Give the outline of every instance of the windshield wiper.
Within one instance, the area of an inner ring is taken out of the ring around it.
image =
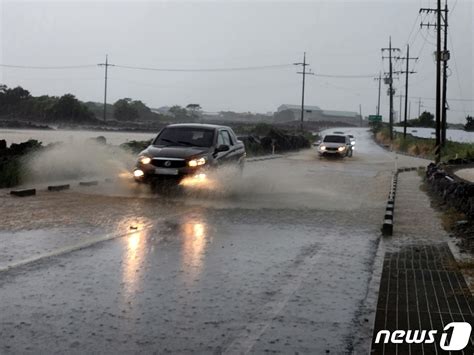
[[[195,146],[194,144],[189,142],[183,141],[178,141],[177,143],[183,144],[189,146]]]
[[[176,144],[178,145],[181,143],[177,142],[176,142],[172,140],[164,138],[159,139],[162,141],[164,141],[172,144]]]

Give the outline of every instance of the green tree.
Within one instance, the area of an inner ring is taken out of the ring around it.
[[[20,86],[13,88],[9,88],[3,84],[0,88],[0,113],[7,114],[18,113],[22,108],[22,104],[24,103],[31,97],[29,91],[24,89]]]
[[[468,115],[466,118],[466,124],[464,125],[464,129],[467,131],[474,131],[474,118],[472,116]]]
[[[189,121],[189,118],[188,113],[186,109],[178,105],[173,105],[169,110],[170,113],[174,116],[175,120],[180,121]]]
[[[129,98],[123,98],[125,99],[120,99],[115,102],[113,106],[114,108],[114,118],[120,121],[135,121],[139,116],[139,112],[137,108],[133,104],[132,100]]]
[[[421,127],[435,127],[435,124],[434,115],[429,112],[425,111],[420,115],[420,116],[418,119],[420,128]]]
[[[74,122],[78,123],[83,122],[90,121],[94,119],[93,115],[89,109],[80,101],[72,94],[65,94],[55,101],[52,105],[48,105],[46,110],[46,114],[47,120],[59,121]]]
[[[201,106],[198,104],[188,104],[186,107],[186,108],[190,113],[190,119],[194,121],[199,119],[201,115]]]

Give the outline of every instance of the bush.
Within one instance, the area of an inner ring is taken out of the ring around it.
[[[29,140],[29,141],[17,144],[11,144],[10,148],[5,148],[2,142],[2,149],[0,149],[0,188],[15,186],[22,182],[22,158],[26,155],[42,148],[42,144],[36,140]]]
[[[139,153],[148,147],[152,142],[152,140],[142,141],[138,141],[132,140],[134,141],[127,142],[120,145],[121,148],[135,154]]]

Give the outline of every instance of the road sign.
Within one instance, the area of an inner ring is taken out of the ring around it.
[[[380,115],[369,115],[368,118],[369,122],[381,122],[382,120],[382,116]]]

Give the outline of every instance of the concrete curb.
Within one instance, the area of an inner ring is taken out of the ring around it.
[[[255,162],[267,160],[275,159],[283,157],[283,155],[276,154],[274,155],[264,156],[260,157],[250,158],[246,159],[247,162]]]
[[[22,197],[31,196],[36,195],[36,188],[32,188],[30,189],[25,189],[11,190],[10,194],[15,196]],[[274,155],[270,155],[252,158],[246,159],[246,161],[251,163],[256,162],[274,159],[282,158],[284,156],[280,154],[276,154]],[[63,185],[51,185],[47,186],[47,191],[60,191],[70,189],[70,184],[65,184]],[[92,180],[90,181],[79,181],[78,186],[88,187],[100,185],[98,180]],[[106,183],[111,183],[116,180],[112,178],[106,178],[102,181]]]
[[[382,228],[382,234],[385,236],[389,236],[393,235],[394,212],[398,180],[398,175],[403,172],[407,172],[420,170],[420,169],[424,170],[426,167],[421,166],[419,167],[406,167],[398,168],[394,174],[393,172],[391,183],[391,187],[389,192],[388,197]]]
[[[20,189],[16,190],[11,190],[10,193],[12,195],[20,197],[23,197],[36,195],[36,189]]]
[[[397,169],[397,173],[406,172],[421,170],[424,170],[425,168],[424,166],[420,166],[418,167],[405,167]]]
[[[397,188],[398,178],[398,170],[392,175],[391,186],[387,201],[384,217],[382,228],[382,234],[385,236],[392,236],[393,232],[394,208]]]
[[[63,185],[52,185],[47,187],[48,191],[59,191],[66,190],[70,188],[70,186],[69,184],[65,184]]]
[[[79,182],[79,186],[95,186],[99,184],[100,183],[96,180],[92,181],[85,181]]]

